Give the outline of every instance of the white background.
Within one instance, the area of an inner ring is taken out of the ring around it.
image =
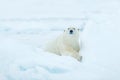
[[[120,36],[119,38],[120,30],[120,26],[119,22],[120,16],[120,0],[1,0],[0,3],[0,80],[120,80],[120,51],[119,47],[120,43]],[[80,33],[80,37],[82,37],[83,46],[81,50],[81,54],[83,55],[83,60],[81,63],[71,57],[65,56],[59,56],[43,51],[42,47],[43,47],[46,42],[56,37],[63,32],[64,29],[70,26],[80,27],[79,28],[83,27],[83,31]]]

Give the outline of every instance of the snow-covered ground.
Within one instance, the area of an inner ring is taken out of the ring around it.
[[[58,1],[54,0],[6,0],[2,1],[2,0],[0,2],[0,80],[120,80],[120,49],[119,51],[120,39],[119,35],[120,33],[120,26],[119,22],[120,16],[120,0],[62,0]],[[53,38],[57,37],[61,33],[62,33],[65,28],[72,25],[80,28],[83,27],[83,29],[81,33],[83,45],[81,52],[83,56],[83,60],[81,63],[71,57],[65,56],[60,56],[43,51],[42,47],[43,47],[45,43]]]

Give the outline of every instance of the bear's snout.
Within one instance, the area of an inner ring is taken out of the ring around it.
[[[73,34],[73,30],[70,30],[70,34]]]

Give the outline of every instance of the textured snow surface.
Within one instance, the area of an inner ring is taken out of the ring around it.
[[[120,33],[120,26],[119,22],[120,16],[120,1],[118,0],[62,0],[58,1],[54,0],[49,1],[49,0],[5,0],[0,2],[0,80],[120,80],[120,49],[119,51],[120,39],[119,35]],[[56,37],[63,32],[64,29],[70,26],[75,26],[81,28],[81,34],[83,45],[81,52],[83,56],[83,61],[79,62],[72,57],[64,56],[60,56],[46,52],[43,49],[44,44],[48,41]]]

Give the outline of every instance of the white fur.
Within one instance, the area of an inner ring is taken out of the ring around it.
[[[46,51],[54,53],[60,55],[71,56],[75,58],[80,61],[82,57],[79,55],[80,48],[79,39],[79,30],[76,28],[71,27],[67,29],[63,32],[65,33],[63,33],[54,40],[53,41],[48,43],[45,49]],[[73,30],[73,34],[70,34],[70,30]]]

